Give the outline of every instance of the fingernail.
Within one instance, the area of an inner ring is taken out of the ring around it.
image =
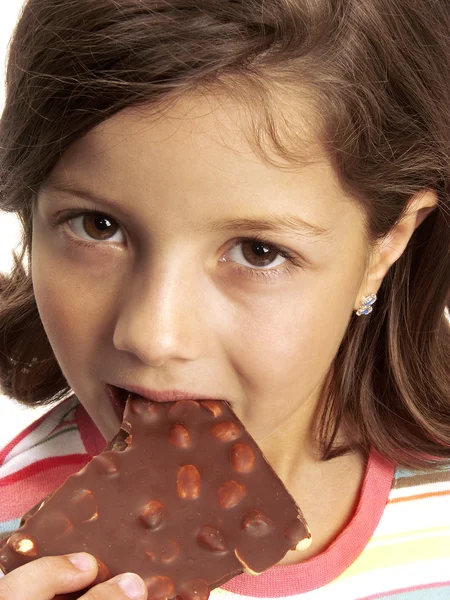
[[[130,598],[141,598],[144,594],[145,590],[144,585],[141,579],[135,575],[131,573],[126,573],[119,578],[117,582],[122,591]]]
[[[69,561],[77,568],[82,571],[86,571],[94,569],[95,564],[95,560],[92,556],[87,553],[78,553],[69,555],[68,556]]]

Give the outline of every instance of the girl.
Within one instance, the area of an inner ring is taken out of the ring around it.
[[[449,324],[445,312],[449,305],[450,99],[450,4],[439,0],[27,0],[13,35],[7,69],[7,97],[0,130],[1,209],[18,214],[23,228],[23,247],[12,275],[1,279],[0,364],[2,393],[26,405],[57,403],[56,407],[3,450],[1,468],[3,533],[17,529],[20,516],[103,449],[119,428],[123,411],[120,388],[163,401],[204,396],[228,400],[303,510],[314,540],[307,552],[290,552],[280,563],[256,578],[242,574],[212,592],[213,597],[300,597],[308,600],[381,598],[430,599],[450,597],[450,429]],[[84,553],[36,560],[0,579],[0,600],[45,600],[90,586],[98,573],[93,557]],[[90,588],[83,600],[147,598],[142,580],[129,572]]]

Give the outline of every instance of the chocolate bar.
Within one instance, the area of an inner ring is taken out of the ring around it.
[[[40,557],[85,551],[95,556],[99,565],[99,573],[93,585],[127,571],[138,573],[147,584],[149,600],[207,600],[211,590],[243,572],[257,575],[280,561],[289,550],[307,548],[311,541],[311,535],[300,509],[228,403],[220,401],[187,401],[156,403],[131,394],[128,398],[121,430],[104,451],[44,500],[36,510],[27,514],[22,526],[10,536],[0,551],[0,567],[5,573]],[[78,599],[87,588],[70,597]]]

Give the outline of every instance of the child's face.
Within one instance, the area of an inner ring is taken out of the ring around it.
[[[260,162],[239,130],[239,119],[245,118],[236,105],[196,97],[189,106],[187,101],[160,120],[124,112],[103,123],[70,147],[51,175],[51,180],[82,187],[118,205],[114,207],[50,189],[42,192],[35,207],[32,247],[32,275],[37,304],[47,335],[66,379],[107,440],[117,432],[120,422],[106,390],[106,384],[139,385],[158,390],[177,389],[227,399],[258,441],[274,430],[298,425],[298,431],[306,428],[352,313],[360,304],[367,251],[364,239],[364,215],[345,195],[326,160],[289,173]],[[329,231],[321,236],[298,230],[298,234],[235,228],[230,222],[241,219],[266,219],[269,215],[280,218],[292,215]],[[100,210],[105,216],[79,216],[58,227],[50,222],[56,212],[81,207],[81,211]],[[253,236],[260,233],[277,249],[236,240]],[[74,240],[94,242],[94,248],[75,245],[62,235],[63,227]],[[305,267],[295,266],[277,252],[288,250]],[[257,277],[259,270],[271,271],[272,278]],[[229,222],[229,229],[212,228],[218,222]]]

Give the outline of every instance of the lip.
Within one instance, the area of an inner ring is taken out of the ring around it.
[[[149,389],[144,387],[127,385],[128,386],[116,386],[150,400],[157,402],[171,402],[185,400],[218,400],[218,398],[197,393],[188,392],[177,390],[165,390],[161,391]]]
[[[185,392],[178,390],[173,390],[161,391],[153,390],[139,386],[120,386],[113,384],[106,384],[107,391],[110,397],[112,405],[120,420],[122,420],[124,412],[126,400],[123,393],[124,390],[155,402],[173,402],[187,400],[224,400],[217,397],[200,394]]]

